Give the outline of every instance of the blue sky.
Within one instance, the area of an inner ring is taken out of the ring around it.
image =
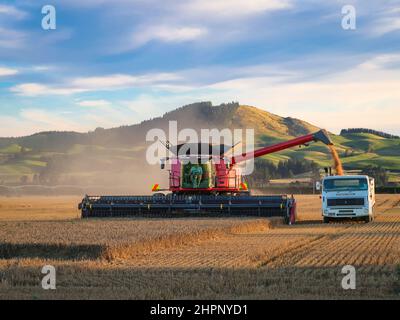
[[[215,104],[232,101],[259,107],[279,115],[297,117],[335,132],[348,127],[367,127],[400,134],[400,49],[400,1],[346,0],[342,1],[290,0],[167,0],[163,1],[145,0],[104,0],[0,1],[0,136],[18,136],[46,130],[64,130],[87,131],[99,127],[110,127],[134,123],[160,115],[177,107],[197,101],[211,101]],[[57,30],[42,30],[42,6],[52,4],[56,10]],[[342,29],[342,8],[346,5],[353,5],[356,10],[356,30]]]

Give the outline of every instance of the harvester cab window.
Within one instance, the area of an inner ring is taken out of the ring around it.
[[[190,181],[192,182],[193,186],[193,188],[198,188],[202,179],[203,174],[203,170],[200,164],[195,164],[191,166],[189,176],[190,174]]]
[[[181,173],[182,181],[182,187],[185,188],[195,189],[202,188],[209,188],[213,186],[213,181],[212,177],[214,173],[213,174],[213,169],[210,161],[205,163],[197,162],[191,163],[190,161],[182,166],[182,175]]]

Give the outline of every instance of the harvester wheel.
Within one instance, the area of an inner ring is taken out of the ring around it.
[[[284,216],[284,224],[290,224],[290,220],[288,216]]]
[[[323,223],[329,224],[330,223],[330,219],[327,217],[323,217]]]

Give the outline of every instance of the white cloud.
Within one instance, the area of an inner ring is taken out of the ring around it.
[[[358,65],[357,69],[360,70],[376,70],[391,69],[391,64],[395,64],[400,65],[400,54],[383,54],[371,58],[364,62]]]
[[[132,85],[137,82],[137,78],[132,76],[120,74],[105,76],[97,77],[92,77],[80,78],[74,79],[71,83],[72,86],[82,88],[86,90],[93,89],[101,89],[106,88],[123,87]]]
[[[376,3],[376,7],[370,8],[369,14],[365,19],[368,23],[362,30],[369,36],[374,37],[378,37],[383,36],[389,33],[396,32],[400,31],[400,7],[396,1],[390,2],[384,5]]]
[[[164,25],[158,26],[153,26],[145,28],[136,32],[133,37],[133,46],[136,47],[141,46],[153,40],[159,40],[165,42],[181,42],[192,41],[203,36],[207,34],[207,29],[202,27],[196,27],[180,26],[176,27]]]
[[[47,130],[42,126],[33,125],[33,123],[25,119],[21,119],[20,117],[8,116],[0,115],[0,124],[1,122],[0,130],[0,137],[22,136],[32,134],[36,132]]]
[[[157,39],[157,38],[163,41],[170,42],[178,42],[189,41],[198,38],[206,33],[206,29],[202,28],[184,27],[174,27],[160,26],[150,31],[150,36]]]
[[[136,99],[118,101],[118,104],[125,108],[131,110],[135,113],[136,117],[136,121],[146,120],[151,118],[161,116],[166,110],[171,109],[179,105],[183,102],[181,97],[174,97],[176,96],[168,97],[156,97],[151,95],[143,94],[135,98]]]
[[[19,48],[23,45],[25,40],[26,40],[26,34],[22,32],[14,30],[2,28],[0,25],[0,48],[3,47],[3,48],[12,49]]]
[[[232,17],[245,16],[262,13],[266,11],[271,11],[291,8],[291,1],[285,0],[232,0],[228,1],[224,0],[196,0],[187,2],[181,7],[186,14],[199,15],[215,15],[216,19],[222,16],[228,16]]]
[[[54,95],[68,95],[82,92],[86,91],[78,88],[57,88],[44,85],[36,83],[24,83],[11,87],[11,91],[19,95],[28,96],[33,96]]]
[[[83,92],[94,91],[109,91],[123,89],[132,87],[155,86],[166,84],[173,82],[180,79],[179,74],[169,73],[151,73],[142,75],[134,76],[122,74],[116,74],[104,76],[76,78],[71,80],[64,84],[50,86],[37,83],[24,83],[16,85],[10,89],[13,92],[20,95],[30,96],[51,95],[69,95]]]
[[[26,12],[20,10],[13,6],[8,5],[4,5],[0,4],[0,15],[2,14],[12,16],[13,18],[20,19],[24,18],[26,16]]]
[[[139,81],[143,83],[147,83],[164,82],[173,81],[182,79],[182,78],[179,74],[175,73],[167,73],[163,72],[165,73],[155,73],[145,74],[138,77]]]
[[[41,109],[31,108],[27,109],[21,110],[19,120],[16,120],[31,128],[35,128],[36,131],[51,131],[49,130],[67,131],[71,130],[76,131],[83,131],[87,128],[79,121],[75,121],[57,113]]]
[[[399,31],[400,29],[400,17],[386,17],[388,18],[383,18],[373,23],[371,30],[371,34],[374,36],[381,36],[391,32]]]
[[[106,107],[110,105],[110,102],[106,100],[101,99],[99,100],[85,100],[79,101],[76,103],[80,106],[87,107]]]
[[[46,86],[34,83],[25,83],[23,84],[17,85],[11,88],[10,90],[18,94],[30,96],[45,94],[46,94],[48,90]]]
[[[147,74],[134,76],[122,74],[118,74],[96,77],[78,78],[71,81],[70,86],[75,88],[79,88],[85,91],[99,90],[103,90],[120,89],[134,86],[138,86],[149,85],[173,81],[180,79],[179,75],[172,73],[155,73],[151,74]]]
[[[86,132],[99,126],[106,127],[114,127],[123,124],[130,124],[137,121],[134,117],[128,117],[134,112],[121,112],[110,107],[102,108],[102,113],[100,114],[94,109],[87,109],[77,115],[68,111],[60,111],[46,110],[42,108],[27,108],[22,110],[14,116],[10,116],[0,115],[0,137],[18,136],[22,136],[44,131],[69,131]]]
[[[39,72],[48,71],[52,69],[54,69],[54,67],[45,65],[36,65],[38,66],[33,66],[29,69],[35,72]]]
[[[0,76],[5,76],[14,75],[18,73],[18,70],[4,67],[0,67]]]

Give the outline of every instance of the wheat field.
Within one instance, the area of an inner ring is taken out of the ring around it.
[[[357,222],[321,224],[320,201],[318,196],[298,195],[298,224],[291,226],[283,225],[278,219],[242,218],[197,218],[151,219],[141,218],[80,220],[76,206],[79,201],[76,197],[0,198],[0,298],[7,299],[193,299],[199,298],[212,299],[297,299],[301,298],[320,299],[399,299],[400,292],[400,197],[396,195],[377,195],[376,220],[368,224]],[[40,285],[43,276],[40,271],[45,264],[55,265],[57,272],[57,290],[43,290]],[[346,265],[354,265],[357,273],[357,290],[343,290],[341,286],[341,268]]]

